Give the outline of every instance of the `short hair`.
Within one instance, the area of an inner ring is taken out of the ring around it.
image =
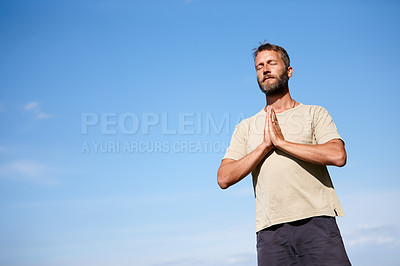
[[[253,54],[254,60],[258,54],[262,51],[274,51],[278,52],[280,56],[284,62],[286,68],[290,67],[290,59],[288,54],[284,48],[279,46],[268,43],[264,41],[265,42],[260,43],[260,46],[256,48],[253,49]]]

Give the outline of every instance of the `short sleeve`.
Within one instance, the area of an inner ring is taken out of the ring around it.
[[[246,125],[247,125],[245,120],[244,120],[238,124],[235,129],[231,139],[230,145],[227,150],[223,159],[231,159],[238,160],[242,158],[247,155],[247,134],[248,130],[246,130]]]
[[[316,142],[316,144],[323,144],[333,139],[339,139],[343,141],[343,140],[339,134],[331,116],[328,111],[324,108],[320,106],[318,106],[314,114],[313,125],[314,135]]]

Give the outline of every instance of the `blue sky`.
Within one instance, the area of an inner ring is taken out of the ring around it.
[[[400,227],[397,204],[400,200],[398,164],[400,146],[396,136],[400,129],[398,104],[400,95],[396,78],[400,56],[399,18],[400,4],[395,1],[287,1],[239,1],[178,0],[164,1],[0,1],[0,193],[0,265],[230,265],[239,266],[256,265],[255,244],[255,207],[250,176],[224,192],[216,184],[216,172],[235,125],[239,120],[257,113],[265,105],[265,98],[257,86],[251,51],[261,41],[266,40],[285,47],[291,58],[294,74],[289,82],[293,99],[306,104],[319,104],[328,109],[346,143],[348,162],[344,168],[330,168],[331,175],[347,217],[337,219],[353,265],[399,265]]]

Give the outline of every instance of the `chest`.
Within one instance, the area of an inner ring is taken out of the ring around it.
[[[315,144],[315,139],[313,125],[313,117],[310,115],[299,114],[294,112],[287,114],[277,116],[279,125],[285,140],[296,143],[307,144]],[[248,139],[247,138],[248,148],[248,152],[252,151],[263,141],[264,135],[264,130],[267,116],[263,115],[256,118],[249,126]]]

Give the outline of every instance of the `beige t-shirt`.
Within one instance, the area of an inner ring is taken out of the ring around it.
[[[323,215],[332,216],[345,216],[338,199],[326,166],[303,161],[275,148],[256,166],[252,173],[256,204],[256,232],[273,225],[298,220],[310,217]],[[320,106],[302,104],[276,115],[285,140],[296,143],[313,145],[325,143],[333,139],[341,139],[333,120],[327,110]],[[263,141],[266,113],[263,108],[259,113],[242,121],[237,125],[226,153],[224,159],[228,158],[238,160],[245,156],[257,148]]]

